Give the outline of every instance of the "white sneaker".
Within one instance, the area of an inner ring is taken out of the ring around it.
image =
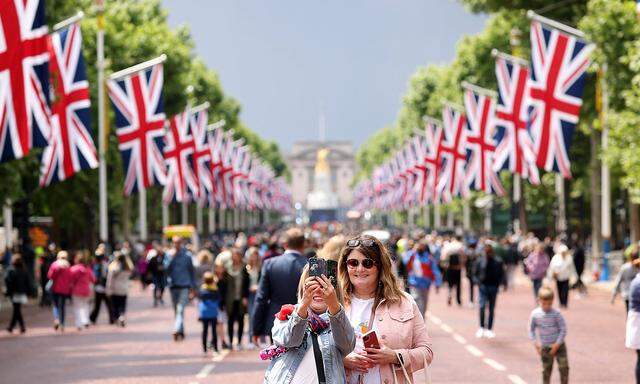
[[[480,328],[476,331],[475,336],[478,338],[482,338],[484,336],[485,332],[483,328]]]
[[[495,338],[496,335],[495,334],[492,330],[486,330],[484,333],[484,335],[485,337],[490,339]]]

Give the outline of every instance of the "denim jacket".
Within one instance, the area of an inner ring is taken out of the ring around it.
[[[273,359],[265,374],[264,384],[290,384],[307,350],[313,347],[310,332],[307,331],[307,319],[301,319],[295,310],[287,321],[275,320],[272,332],[274,344],[290,348],[287,352]],[[355,334],[342,306],[339,312],[333,317],[328,312],[319,316],[325,320],[329,321],[331,327],[319,334],[318,341],[322,354],[327,384],[341,384],[346,382],[345,370],[342,359],[355,348]]]

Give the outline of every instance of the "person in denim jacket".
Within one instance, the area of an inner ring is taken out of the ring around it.
[[[346,379],[343,359],[355,348],[355,335],[353,329],[346,316],[339,293],[326,276],[316,277],[308,277],[308,266],[306,266],[301,277],[298,290],[299,302],[296,306],[285,305],[277,315],[272,331],[274,346],[262,351],[261,358],[273,360],[265,373],[264,384],[314,384],[319,382],[314,355],[312,332],[316,334],[319,348],[322,353],[324,372],[327,384],[345,383]]]

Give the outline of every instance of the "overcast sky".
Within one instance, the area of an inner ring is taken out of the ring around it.
[[[241,119],[262,137],[277,141],[286,152],[294,141],[318,138],[319,114],[324,110],[327,140],[352,140],[357,147],[377,130],[394,122],[410,77],[417,67],[431,63],[443,63],[453,60],[455,45],[462,35],[482,31],[486,17],[469,14],[457,1],[447,0],[163,0],[172,26],[186,24],[190,26],[198,54],[219,74],[224,91],[242,104]]]

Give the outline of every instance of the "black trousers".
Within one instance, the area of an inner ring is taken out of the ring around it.
[[[569,282],[568,280],[564,281],[557,280],[557,287],[559,299],[561,307],[565,307],[565,309],[568,305],[569,287]]]
[[[475,284],[472,278],[471,277],[467,277],[469,284],[470,303],[474,303]]]
[[[637,360],[636,364],[635,371],[636,384],[640,384],[640,350],[637,350]]]
[[[242,339],[244,327],[244,312],[240,300],[235,300],[231,308],[228,308],[228,322],[227,326],[228,330],[229,342],[232,346],[233,342],[234,324],[237,323],[238,327],[237,338],[238,336],[238,344],[242,344]]]
[[[12,301],[13,309],[11,320],[9,327],[10,330],[13,330],[17,323],[18,324],[19,324],[21,330],[25,330],[25,326],[21,310],[22,303],[13,303]]]
[[[113,315],[111,305],[109,298],[105,293],[95,292],[94,302],[94,306],[92,311],[90,315],[90,320],[93,324],[96,322],[100,312],[102,302],[104,302],[107,309],[107,313],[109,317],[109,323],[112,324],[114,323]]]
[[[447,280],[449,287],[449,299],[452,295],[452,291],[455,286],[456,294],[456,300],[459,306],[462,304],[461,297],[461,269],[449,269],[447,272]]]
[[[492,330],[494,321],[494,317],[496,301],[499,288],[498,286],[479,285],[479,311],[480,327],[485,328],[486,323],[486,329]],[[485,324],[485,313],[488,308],[488,320]]]
[[[126,312],[126,307],[127,295],[110,295],[112,310],[112,318],[116,321],[120,316],[124,316]]]
[[[204,353],[209,349],[207,347],[208,331],[210,327],[212,335],[211,338],[211,345],[214,351],[218,352],[218,345],[216,328],[217,322],[217,317],[212,319],[201,319],[203,327],[202,334],[202,343]]]

